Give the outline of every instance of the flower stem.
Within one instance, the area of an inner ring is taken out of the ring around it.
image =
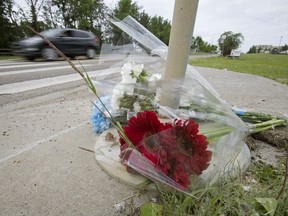
[[[274,128],[276,126],[286,126],[286,121],[284,120],[280,120],[274,119],[272,120],[268,120],[270,121],[255,124],[254,123],[252,127],[249,131],[250,134],[251,132],[251,134],[260,132],[265,131],[269,129]]]
[[[232,130],[232,128],[225,127],[225,128],[218,129],[210,131],[209,131],[202,133],[202,134],[206,136],[207,140],[210,142],[216,140],[222,136],[227,134],[231,132]]]

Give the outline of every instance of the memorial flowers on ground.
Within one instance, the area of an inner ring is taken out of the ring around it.
[[[209,128],[206,130],[207,136],[199,130],[199,124],[213,122],[220,117],[213,117],[212,121],[203,119],[203,115],[207,115],[210,109],[204,106],[201,114],[189,108],[191,94],[186,92],[185,86],[181,91],[181,86],[171,86],[171,89],[178,89],[182,107],[186,107],[175,110],[160,105],[159,100],[161,81],[161,75],[145,70],[144,65],[138,64],[132,61],[125,62],[121,69],[121,81],[117,83],[108,83],[108,89],[113,87],[112,94],[108,95],[111,100],[107,100],[107,95],[104,98],[107,103],[107,110],[100,113],[104,116],[99,117],[99,111],[94,119],[99,119],[100,123],[94,122],[93,127],[95,131],[102,133],[104,118],[108,119],[113,122],[117,118],[125,119],[117,129],[119,133],[120,160],[126,167],[128,172],[141,174],[157,182],[164,182],[170,186],[182,191],[189,191],[189,187],[193,184],[192,176],[200,176],[210,166],[213,153],[213,145],[215,145],[215,141],[221,137],[230,133],[232,129],[229,125],[219,124],[218,127]],[[96,87],[101,89],[103,83],[96,83]],[[94,105],[99,106],[99,101],[96,101]],[[200,102],[196,105],[201,106]],[[116,122],[111,125],[117,125]]]
[[[206,183],[215,182],[213,178],[220,179],[222,174],[231,177],[235,167],[237,172],[245,170],[249,164],[250,155],[242,140],[247,134],[273,127],[287,124],[284,120],[273,118],[263,122],[263,115],[259,123],[257,113],[246,113],[244,116],[258,123],[245,125],[232,111],[229,106],[221,101],[192,69],[188,67],[187,71],[189,76],[193,75],[186,86],[171,85],[171,90],[176,92],[181,100],[180,108],[176,110],[161,106],[158,99],[159,95],[158,89],[161,89],[161,75],[157,70],[153,72],[146,69],[144,64],[130,61],[124,63],[121,72],[122,80],[109,86],[110,93],[100,97],[98,90],[86,72],[81,72],[68,60],[71,65],[82,77],[97,99],[93,104],[93,111],[91,119],[95,133],[102,133],[112,126],[116,128],[119,134],[120,160],[129,172],[141,173],[157,183],[159,182],[191,195],[190,187],[195,183],[193,177],[197,176]],[[203,201],[208,201],[208,210],[211,206],[210,199],[215,201],[218,210],[220,205],[226,206],[227,200],[221,201],[222,192],[221,196],[204,198]],[[179,205],[172,202],[171,207],[173,214],[176,205],[186,209],[189,198],[185,199],[183,205]],[[203,198],[202,190],[196,190],[196,194]],[[118,120],[119,115],[125,118],[121,125]],[[258,198],[259,203],[267,200]],[[176,200],[180,201],[179,196],[175,196]],[[215,213],[214,208],[210,211]],[[163,205],[165,210],[167,205]]]
[[[202,92],[196,95],[197,91],[191,91],[184,86],[171,86],[171,89],[177,90],[181,99],[179,109],[173,110],[168,107],[164,107],[159,104],[159,89],[161,86],[161,75],[157,73],[152,73],[145,69],[145,64],[138,64],[133,61],[124,62],[121,71],[121,81],[117,83],[109,83],[107,88],[113,88],[112,93],[105,96],[105,101],[109,112],[104,110],[100,118],[97,112],[97,117],[101,123],[92,124],[100,129],[96,130],[102,132],[104,119],[112,121],[117,117],[122,116],[121,131],[118,127],[119,137],[120,159],[123,164],[127,168],[127,172],[141,174],[157,182],[163,182],[181,191],[187,192],[193,183],[193,176],[208,176],[205,181],[221,171],[225,171],[225,166],[230,163],[234,163],[231,158],[236,157],[241,151],[241,145],[234,145],[254,128],[254,125],[245,126],[241,120],[232,111],[227,109],[207,92],[198,87]],[[102,88],[101,84],[97,83],[97,88]],[[210,100],[215,100],[212,104]],[[95,105],[99,105],[99,100]]]
[[[123,126],[123,130],[129,139],[140,153],[144,157],[156,167],[169,177],[171,178],[177,183],[185,188],[191,184],[190,175],[193,174],[200,175],[209,165],[211,158],[212,152],[207,149],[208,142],[204,135],[199,135],[198,125],[192,120],[188,120],[184,121],[180,120],[176,120],[172,123],[161,123],[154,111],[145,111],[144,112],[140,112],[129,120],[127,126]],[[129,147],[124,140],[120,137],[120,145],[121,151],[120,158],[125,165],[126,158],[129,157]]]

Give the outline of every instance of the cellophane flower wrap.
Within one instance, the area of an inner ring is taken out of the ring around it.
[[[191,66],[187,65],[186,77],[182,80],[175,80],[163,81],[166,60],[165,59],[165,45],[130,16],[121,21],[114,19],[110,21],[131,37],[130,49],[129,44],[117,45],[117,49],[111,47],[107,49],[110,45],[106,45],[105,51],[100,54],[104,62],[109,49],[111,54],[116,59],[115,63],[110,69],[109,75],[100,81],[95,81],[96,89],[102,89],[109,102],[108,106],[111,114],[121,122],[124,133],[131,142],[127,143],[123,137],[119,136],[120,160],[127,168],[127,172],[137,173],[145,176],[156,182],[172,187],[188,194],[196,184],[202,183],[213,184],[222,176],[227,174],[231,176],[245,170],[249,164],[250,152],[243,140],[247,134],[248,128],[233,112],[230,106],[222,100],[210,84]],[[175,109],[161,103],[163,96],[172,100],[177,99],[180,103]],[[163,55],[159,57],[152,57],[150,52],[159,48],[163,49]]]

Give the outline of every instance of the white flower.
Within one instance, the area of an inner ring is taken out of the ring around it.
[[[144,65],[142,64],[136,64],[134,61],[132,65],[132,70],[136,76],[139,76],[142,71],[143,71]]]
[[[111,98],[111,102],[110,104],[112,108],[112,110],[116,110],[119,109],[120,102],[120,98],[122,98],[124,94],[124,88],[122,91],[121,86],[122,86],[124,85],[117,84],[113,90],[112,96]]]
[[[123,75],[122,73],[122,79],[121,83],[136,83],[137,79],[134,77],[133,79],[132,76],[129,74],[124,73]]]
[[[141,107],[138,101],[136,101],[135,103],[134,101],[133,107],[135,112],[137,113],[141,111]]]
[[[137,64],[134,62],[128,61],[130,62],[125,63],[122,67],[121,73],[122,77],[122,79],[121,83],[136,83],[136,80],[138,79],[134,78],[136,77],[132,78],[131,73],[134,73],[134,76],[138,76],[143,71],[144,65],[142,64]]]
[[[118,110],[120,105],[120,101],[124,96],[124,94],[133,95],[134,93],[134,88],[137,81],[137,78],[139,78],[139,76],[143,71],[144,65],[142,64],[138,64],[134,62],[130,61],[129,61],[123,65],[121,71],[122,79],[120,83],[115,86],[112,93],[111,102],[111,106],[113,110]],[[141,106],[140,108],[139,102],[136,101],[133,105],[136,112],[140,112],[141,110]],[[151,81],[155,80],[155,81],[159,79],[159,75],[155,75],[151,80]],[[143,73],[140,78],[143,79]]]

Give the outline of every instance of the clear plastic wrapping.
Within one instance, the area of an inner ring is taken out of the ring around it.
[[[250,163],[250,152],[243,140],[247,134],[249,129],[235,114],[230,106],[222,100],[210,84],[192,67],[187,65],[186,77],[182,80],[175,80],[163,81],[163,76],[165,69],[165,55],[158,57],[153,57],[149,54],[155,49],[166,47],[163,43],[129,16],[122,21],[111,20],[115,24],[131,37],[131,44],[136,43],[138,48],[143,46],[145,51],[131,54],[131,50],[120,57],[112,67],[116,68],[114,75],[109,72],[109,77],[100,81],[93,81],[96,88],[105,98],[109,112],[105,111],[102,117],[115,121],[121,122],[123,130],[130,143],[120,136],[119,145],[121,162],[131,171],[139,173],[156,182],[160,182],[181,191],[188,193],[196,182],[212,184],[224,175],[228,174],[232,176],[240,170],[244,171]],[[164,96],[169,99],[178,101],[177,109],[162,105],[161,101]]]

